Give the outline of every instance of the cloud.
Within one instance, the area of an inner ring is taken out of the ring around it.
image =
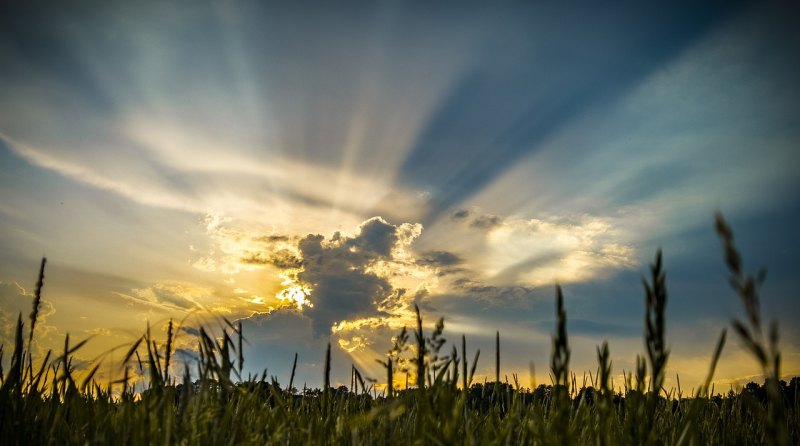
[[[409,223],[394,225],[379,217],[370,218],[359,225],[353,235],[338,231],[330,235],[310,234],[301,237],[279,234],[265,234],[230,227],[224,217],[209,217],[207,224],[217,241],[214,249],[220,252],[213,260],[215,264],[232,273],[258,268],[271,267],[284,280],[275,296],[277,300],[269,311],[293,307],[308,317],[316,336],[350,333],[351,337],[342,348],[361,349],[370,345],[362,333],[382,327],[401,326],[410,319],[412,303],[427,300],[443,302],[469,298],[478,306],[528,307],[534,299],[534,287],[552,284],[557,281],[570,282],[586,280],[632,264],[633,247],[620,242],[612,220],[588,215],[578,215],[523,219],[516,217],[503,217],[475,210],[454,211],[452,220],[465,230],[480,229],[485,243],[482,251],[471,250],[467,258],[451,250],[431,249],[416,253],[412,246],[422,233],[422,225]]]
[[[32,310],[34,295],[28,292],[16,282],[0,282],[0,343],[10,348],[14,343],[14,339],[17,321],[20,314],[26,330],[30,330],[30,323],[29,316]],[[48,318],[55,314],[56,310],[50,300],[42,299],[40,303],[35,330],[36,330],[34,342],[40,345],[55,331],[55,327],[47,324]]]
[[[231,220],[219,215],[209,215],[206,219],[208,232],[214,242],[207,256],[195,263],[195,267],[207,268],[233,275],[248,272],[258,274],[262,283],[265,275],[282,279],[272,299],[258,295],[258,302],[268,306],[259,312],[267,313],[292,309],[299,311],[310,320],[316,336],[330,335],[334,326],[339,331],[347,331],[367,320],[371,326],[390,324],[389,319],[408,313],[409,302],[420,296],[421,287],[426,280],[433,280],[435,268],[452,266],[462,262],[456,254],[442,251],[430,251],[419,259],[410,247],[422,232],[422,226],[415,223],[391,224],[381,217],[372,217],[359,224],[352,235],[338,230],[330,235],[310,234],[303,236],[280,234],[267,234],[257,231],[235,227]],[[243,294],[248,291],[236,288],[235,293]]]
[[[523,219],[519,218],[507,219],[492,229],[487,236],[489,247],[486,269],[496,282],[535,285],[549,285],[558,281],[564,283],[585,281],[619,269],[633,267],[635,251],[632,245],[623,242],[624,238],[617,228],[613,219],[584,214],[580,215]]]
[[[629,213],[622,211],[608,215],[583,213],[544,213],[537,215],[499,215],[486,212],[476,205],[468,209],[458,209],[449,213],[450,217],[439,221],[427,229],[422,248],[426,249],[420,257],[421,264],[440,267],[439,276],[465,274],[471,280],[479,280],[493,286],[519,286],[526,287],[581,282],[607,276],[636,265],[636,240],[632,238],[628,222]],[[445,268],[432,252],[453,252],[454,248],[458,250],[458,257],[464,259],[460,263],[451,265],[455,270]]]
[[[337,232],[327,241],[323,235],[309,235],[298,242],[303,268],[296,276],[298,282],[310,287],[312,306],[307,311],[312,320],[315,334],[327,334],[335,323],[350,319],[389,315],[381,307],[382,301],[403,295],[396,292],[385,269],[373,268],[380,262],[391,262],[402,256],[403,251],[421,231],[421,226],[412,224],[393,225],[378,217],[373,217],[360,225],[355,236],[347,236]]]
[[[463,260],[460,256],[452,252],[446,251],[429,251],[422,254],[420,258],[417,259],[417,264],[422,265],[436,267],[443,267],[461,264]]]
[[[281,234],[271,233],[267,234],[256,230],[248,230],[230,227],[231,219],[219,213],[208,213],[204,219],[207,234],[211,239],[213,247],[206,255],[194,260],[193,266],[198,269],[209,272],[219,271],[225,274],[234,274],[244,271],[250,271],[268,266],[284,269],[300,268],[302,260],[297,249],[297,237]]]
[[[253,265],[272,265],[280,269],[299,268],[302,266],[302,259],[298,257],[295,253],[288,249],[280,249],[280,250],[270,253],[266,256],[262,252],[248,253],[243,255],[240,259],[242,263]]]
[[[489,214],[485,214],[475,218],[470,224],[471,227],[483,229],[489,229],[496,226],[500,225],[502,223],[502,219],[498,216]]]
[[[105,337],[112,336],[114,332],[110,329],[105,327],[97,327],[83,330],[83,332],[92,336],[98,336]]]
[[[463,278],[453,281],[452,285],[456,291],[491,304],[517,305],[523,303],[527,303],[533,300],[535,296],[535,292],[534,288],[522,286],[495,286],[486,284],[476,280]]]
[[[417,264],[411,246],[423,231],[421,225],[410,223],[394,225],[379,217],[367,219],[357,226],[352,235],[338,230],[329,235],[307,234],[303,236],[267,232],[249,227],[245,223],[217,214],[209,214],[205,220],[206,230],[212,241],[206,255],[194,261],[193,266],[199,269],[226,274],[234,295],[262,308],[253,307],[257,313],[270,313],[276,311],[299,310],[312,321],[315,335],[321,336],[330,334],[333,326],[348,321],[376,317],[386,319],[401,311],[413,293],[406,294],[406,289],[415,290],[421,281],[432,274],[429,266]],[[260,290],[254,295],[249,290]]]
[[[547,296],[546,302],[550,302],[553,271],[560,272],[564,262],[584,261],[574,269],[588,278],[620,266],[611,260],[627,261],[630,253],[615,229],[616,221],[598,216],[577,215],[524,218],[491,214],[476,207],[453,213],[447,232],[426,233],[426,243],[420,250],[417,245],[423,230],[422,225],[413,223],[393,224],[380,217],[368,218],[350,232],[340,230],[328,234],[312,233],[303,236],[248,227],[247,223],[217,214],[208,215],[205,222],[211,241],[205,259],[219,271],[229,275],[234,294],[243,298],[270,278],[278,276],[282,281],[274,290],[259,292],[259,302],[263,308],[245,319],[246,338],[271,345],[258,349],[265,355],[278,355],[289,362],[298,344],[309,345],[306,355],[321,355],[324,350],[321,340],[330,339],[337,351],[367,370],[373,370],[368,363],[386,351],[390,337],[404,326],[412,326],[414,319],[413,304],[418,304],[425,314],[426,322],[445,314],[458,332],[483,333],[478,316],[496,328],[508,320],[515,321],[513,337],[523,339],[537,330],[528,320],[531,312]],[[250,284],[241,284],[242,278],[254,278]],[[280,346],[281,340],[292,339],[288,346]],[[500,262],[487,257],[503,254]],[[540,282],[548,284],[546,292],[539,288]],[[489,314],[503,315],[492,319]]]
[[[461,220],[465,219],[470,216],[470,212],[468,210],[464,209],[458,209],[451,212],[451,219],[456,220]]]
[[[450,213],[450,220],[457,221],[468,222],[469,227],[479,229],[490,229],[501,224],[503,222],[503,218],[496,215],[485,213],[481,213],[476,209],[471,210],[461,209],[456,209]]]
[[[224,296],[220,296],[215,288],[184,281],[163,281],[141,288],[133,288],[130,293],[114,292],[117,296],[134,304],[139,304],[163,310],[185,312],[195,310],[218,310],[223,302],[230,303]]]

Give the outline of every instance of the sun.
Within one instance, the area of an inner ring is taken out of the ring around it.
[[[277,293],[276,297],[283,303],[296,305],[297,309],[301,310],[305,307],[313,307],[313,305],[307,297],[310,296],[311,290],[309,287],[298,284],[293,284]]]

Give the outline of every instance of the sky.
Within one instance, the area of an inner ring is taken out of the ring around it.
[[[286,383],[295,352],[299,356],[296,382],[319,387],[326,344],[332,343],[334,383],[349,384],[351,365],[377,380],[384,375],[379,364],[401,327],[414,325],[414,304],[420,307],[428,331],[441,316],[449,342],[466,335],[469,356],[481,349],[476,379],[494,375],[494,337],[501,332],[501,375],[518,375],[524,386],[547,382],[557,283],[564,288],[573,369],[579,377],[597,368],[596,347],[607,339],[617,380],[643,353],[644,279],[659,247],[663,248],[668,291],[666,336],[670,352],[667,385],[695,386],[705,377],[719,333],[744,311],[729,283],[721,247],[713,228],[714,212],[721,211],[732,226],[748,272],[769,271],[761,292],[764,319],[779,321],[783,375],[800,375],[799,272],[800,174],[800,10],[789,2],[432,2],[398,1],[328,2],[80,1],[60,4],[5,2],[0,7],[0,323],[3,344],[9,344],[17,313],[29,314],[40,259],[48,258],[36,346],[38,355],[71,339],[92,338],[78,354],[84,369],[101,360],[100,377],[117,375],[124,350],[149,327],[163,340],[169,319],[180,325],[176,345],[180,361],[193,362],[200,325],[219,331],[223,317],[244,327],[246,373],[267,373]],[[760,369],[735,337],[730,335],[714,379],[723,388],[759,378]]]

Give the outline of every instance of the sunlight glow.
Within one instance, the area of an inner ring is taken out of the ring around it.
[[[339,339],[338,343],[341,348],[348,353],[353,353],[357,351],[361,350],[368,345],[365,338],[359,336],[355,336],[349,339]]]
[[[298,284],[295,283],[277,293],[276,297],[282,302],[295,305],[301,312],[304,306],[313,307],[313,304],[308,299],[311,293],[311,289],[307,286]]]

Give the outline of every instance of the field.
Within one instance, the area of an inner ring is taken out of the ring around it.
[[[473,375],[479,356],[465,358],[466,338],[461,338],[462,349],[442,353],[442,320],[427,336],[417,309],[417,326],[410,333],[404,329],[395,339],[395,346],[384,362],[387,386],[368,382],[353,368],[351,388],[330,386],[330,351],[328,347],[323,389],[294,389],[293,377],[286,385],[260,377],[241,377],[243,335],[241,325],[233,324],[218,338],[201,329],[198,342],[200,359],[195,372],[199,379],[191,381],[187,364],[183,376],[172,376],[172,323],[165,343],[160,344],[147,332],[132,345],[125,356],[125,375],[116,382],[101,383],[93,380],[98,365],[79,378],[75,376],[73,360],[83,343],[71,344],[68,335],[62,351],[35,358],[31,350],[43,282],[44,260],[27,331],[20,314],[14,346],[0,346],[0,355],[10,355],[8,370],[0,370],[0,444],[369,444],[471,445],[566,444],[629,445],[654,444],[799,444],[800,438],[798,379],[781,382],[777,327],[761,321],[758,289],[764,277],[744,274],[730,228],[719,215],[716,221],[732,283],[741,299],[746,319],[732,322],[733,331],[744,343],[767,377],[765,385],[750,384],[738,393],[715,394],[711,382],[728,333],[722,330],[704,384],[692,394],[663,387],[665,367],[669,356],[665,335],[666,286],[659,253],[651,267],[651,277],[645,284],[645,354],[637,360],[637,369],[621,384],[613,384],[608,344],[597,347],[598,371],[580,379],[569,369],[570,349],[566,327],[567,315],[560,288],[556,290],[556,322],[551,355],[551,384],[528,389],[497,375],[494,382],[473,383]],[[412,372],[414,385],[397,386],[400,371]]]

